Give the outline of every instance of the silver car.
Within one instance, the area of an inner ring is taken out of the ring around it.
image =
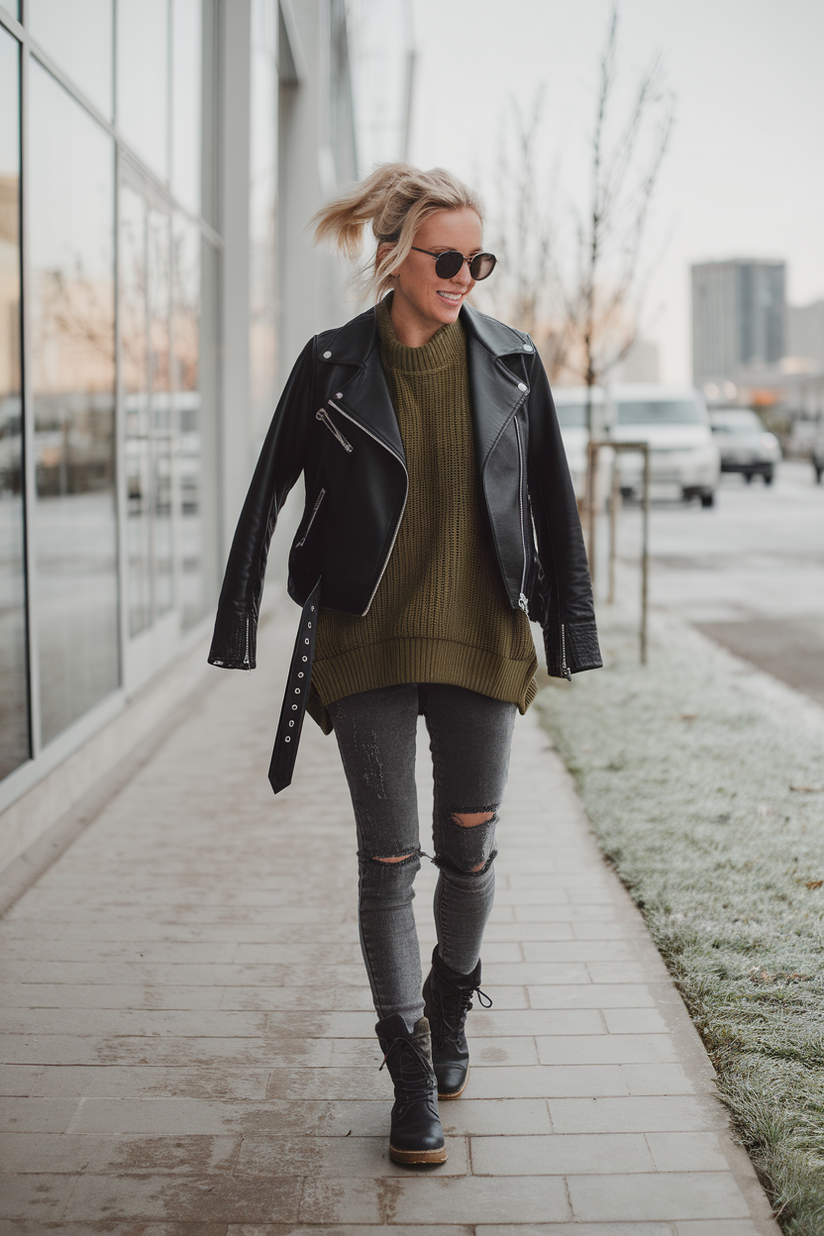
[[[722,472],[739,472],[749,484],[755,475],[761,475],[768,486],[773,482],[776,464],[782,459],[781,449],[777,438],[767,430],[755,411],[745,408],[729,408],[710,412],[712,431],[720,450]]]

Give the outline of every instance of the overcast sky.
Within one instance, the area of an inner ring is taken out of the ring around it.
[[[619,87],[628,93],[656,52],[662,52],[667,84],[675,96],[676,122],[654,205],[648,255],[666,246],[647,297],[648,315],[654,322],[646,334],[660,345],[663,380],[678,381],[691,378],[689,262],[734,256],[779,257],[788,261],[788,300],[799,305],[824,296],[824,0],[619,0]],[[546,90],[542,175],[557,167],[559,195],[585,203],[587,141],[592,127],[599,58],[611,10],[611,0],[413,0],[414,39],[418,54],[411,160],[424,167],[444,165],[471,182],[483,178],[478,169],[488,167],[492,176],[502,120],[513,97],[527,105],[542,82]]]

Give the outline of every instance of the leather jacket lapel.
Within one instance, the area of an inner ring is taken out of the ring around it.
[[[362,428],[405,462],[404,448],[381,361],[379,343],[374,309],[370,309],[342,328],[318,355],[322,376],[329,366],[329,380],[332,387],[331,399]],[[354,366],[356,372],[343,378],[335,374],[335,366]]]

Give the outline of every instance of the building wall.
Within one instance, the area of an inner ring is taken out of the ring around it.
[[[734,259],[728,261],[697,264],[692,267],[693,370],[695,384],[703,388],[709,382],[737,381],[744,367],[776,364],[785,353],[784,333],[786,268],[784,262]]]
[[[222,568],[258,446],[284,377],[307,336],[350,315],[335,259],[310,248],[303,230],[310,216],[340,183],[355,177],[354,125],[349,87],[345,12],[342,0],[30,0],[0,17],[0,869],[18,855],[157,719],[146,690],[169,705],[179,682],[189,690],[194,672],[169,674],[183,663],[202,665]]]

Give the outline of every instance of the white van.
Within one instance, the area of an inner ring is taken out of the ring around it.
[[[698,496],[704,507],[713,507],[720,474],[720,454],[712,433],[705,401],[694,387],[645,384],[615,384],[609,388],[606,409],[610,436],[616,441],[637,441],[647,443],[650,448],[651,489],[655,496],[681,496],[686,502]],[[643,458],[641,454],[622,453],[618,456],[621,491],[626,496],[640,496],[642,491]]]

